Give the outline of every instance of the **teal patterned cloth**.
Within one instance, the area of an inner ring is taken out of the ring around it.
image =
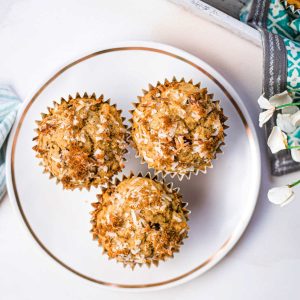
[[[285,1],[275,0],[270,0],[269,10],[267,20],[267,27],[268,31],[281,36],[286,46],[287,58],[287,89],[294,97],[294,99],[300,99],[300,18],[294,18],[289,14],[289,10],[291,10],[291,7],[288,7]],[[244,7],[241,11],[240,17],[241,21],[246,22],[248,17],[251,6],[251,0]],[[294,13],[299,13],[299,11],[295,12],[293,8],[292,11]]]
[[[287,0],[249,0],[241,11],[240,20],[260,30],[262,34],[264,49],[265,64],[264,77],[264,93],[266,90],[269,97],[279,93],[274,91],[274,88],[268,90],[271,80],[279,87],[279,80],[281,92],[285,89],[290,93],[295,101],[300,101],[300,10],[296,10],[293,5],[288,5]],[[289,152],[276,154],[271,156],[272,171],[273,175],[282,175],[300,169],[300,164],[293,161]],[[288,143],[291,145],[300,145],[300,128],[298,128],[292,133],[288,134]],[[275,116],[270,124],[266,124],[266,129],[268,134],[277,121]],[[278,57],[274,57],[274,51],[270,48],[276,48],[275,50]],[[273,76],[268,74],[269,70],[273,72]]]
[[[291,17],[287,9],[284,4],[279,0],[270,0],[269,12],[267,22],[267,28],[270,32],[281,35],[285,44],[287,53],[287,90],[292,93],[295,99],[300,99],[300,19]]]
[[[19,106],[20,106],[20,101],[17,96],[9,86],[0,85],[0,200],[1,200],[6,191],[5,184],[5,158],[6,142],[8,135],[15,120]]]
[[[269,10],[267,22],[267,28],[269,31],[282,36],[291,40],[299,40],[299,27],[294,27],[296,23],[295,24],[295,19],[291,17],[287,9],[284,4],[284,3],[279,0],[270,0]]]
[[[300,18],[293,18],[289,13],[287,5],[279,0],[270,0],[269,12],[267,22],[267,28],[270,32],[281,35],[283,39],[284,43],[286,47],[287,57],[287,89],[293,96],[294,100],[300,101],[300,31]],[[300,128],[297,128],[294,132],[288,135],[288,141],[289,145],[300,145]]]
[[[292,41],[286,38],[283,38],[284,42],[286,46],[287,54],[287,90],[293,95],[293,99],[296,100],[300,100],[300,42]]]

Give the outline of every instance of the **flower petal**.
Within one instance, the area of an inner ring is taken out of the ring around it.
[[[281,186],[283,187],[277,187],[270,189],[268,193],[268,200],[274,204],[283,206],[290,202],[294,199],[295,196],[293,191],[290,187],[286,186]]]
[[[299,108],[296,106],[290,106],[286,107],[281,110],[283,114],[293,114],[297,112],[298,110],[299,112]]]
[[[291,115],[287,114],[279,114],[278,113],[276,122],[278,127],[283,131],[287,133],[291,133],[295,131],[296,129],[292,122]]]
[[[297,162],[300,162],[300,149],[291,149],[291,155],[293,160]]]
[[[281,207],[285,206],[286,205],[295,199],[295,196],[294,191],[291,196],[283,203],[282,202]]]
[[[280,105],[291,103],[293,102],[293,99],[292,99],[287,91],[284,91],[284,92],[277,94],[273,95],[269,100],[270,104],[276,107]]]
[[[268,109],[270,110],[267,110],[259,114],[259,126],[262,127],[263,125],[264,124],[271,118],[274,112],[274,110],[272,109]]]
[[[258,103],[261,109],[274,109],[274,106],[270,104],[269,100],[267,99],[262,95],[258,98]]]
[[[299,111],[295,113],[291,116],[291,119],[292,123],[295,127],[299,127],[300,125],[300,111]]]
[[[282,132],[278,126],[274,126],[270,135],[268,139],[267,143],[272,153],[276,153],[281,150],[286,149],[287,145],[287,138],[286,134]]]

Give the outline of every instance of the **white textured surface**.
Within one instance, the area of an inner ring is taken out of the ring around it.
[[[223,74],[235,87],[240,94],[253,118],[257,119],[258,109],[256,101],[261,89],[261,73],[262,56],[261,49],[237,37],[223,29],[188,13],[171,3],[161,0],[144,1],[136,0],[119,1],[81,0],[76,1],[66,0],[39,1],[35,0],[0,0],[0,79],[13,82],[21,97],[25,97],[35,91],[44,80],[60,67],[90,49],[94,49],[110,42],[126,40],[152,40],[170,44],[190,52],[202,58]],[[267,203],[266,192],[271,183],[267,163],[263,163],[263,176],[261,196],[253,218],[244,236],[232,252],[219,264],[205,275],[181,286],[168,290],[141,295],[111,292],[69,274],[40,252],[21,228],[6,197],[0,205],[0,299],[46,299],[133,299],[198,299],[241,299],[245,300],[262,299],[284,299],[295,300],[300,298],[299,280],[300,274],[300,198],[282,209]],[[299,173],[277,179],[276,183],[286,183],[298,177]],[[262,159],[266,161],[263,133],[258,127],[263,152]]]

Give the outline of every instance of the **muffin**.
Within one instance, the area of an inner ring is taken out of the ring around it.
[[[93,236],[103,248],[104,252],[110,257],[124,264],[124,266],[129,265],[133,268],[137,264],[141,265],[145,264],[149,266],[153,263],[156,265],[161,261],[173,256],[173,252],[178,252],[183,239],[187,237],[187,233],[189,228],[187,224],[188,216],[189,211],[185,208],[186,204],[181,201],[182,198],[177,189],[173,189],[170,185],[166,185],[155,178],[151,179],[150,174],[147,174],[145,178],[140,174],[136,176],[131,174],[129,178],[123,177],[123,181],[117,181],[107,189],[100,195],[98,195],[98,202],[93,204],[94,210],[92,213],[92,232]]]
[[[225,135],[224,130],[228,127],[224,124],[227,118],[224,115],[218,101],[212,101],[212,95],[208,93],[206,88],[200,88],[200,84],[196,84],[182,80],[179,82],[175,79],[171,82],[165,80],[164,84],[158,83],[156,87],[150,85],[149,91],[144,91],[144,96],[140,97],[135,109],[132,113],[132,119],[131,138],[138,155],[152,168],[158,173],[177,175],[181,178],[186,175],[200,171],[205,172],[207,168],[212,166],[212,160],[216,157],[216,153],[221,152],[220,146],[224,144]]]
[[[54,108],[48,108],[49,114],[42,114],[42,120],[38,121],[37,136],[33,139],[37,142],[33,148],[37,153],[37,157],[41,159],[46,172],[50,173],[50,176],[56,177],[58,182],[61,182],[65,189],[85,188],[89,189],[92,186],[104,185],[116,174],[124,167],[123,158],[126,151],[126,140],[127,136],[126,129],[121,116],[121,111],[117,109],[115,105],[110,105],[109,101],[103,101],[103,96],[96,98],[94,94],[90,97],[85,93],[82,98],[78,93],[74,99],[70,96],[68,102],[62,98],[60,104],[54,102]]]
[[[287,4],[287,6],[293,5],[295,9],[300,9],[300,0],[287,0],[285,1]]]

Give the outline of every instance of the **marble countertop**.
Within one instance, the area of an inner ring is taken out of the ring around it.
[[[111,42],[134,40],[154,41],[169,44],[187,51],[199,57],[210,64],[231,82],[242,98],[253,119],[256,123],[259,110],[256,101],[261,91],[262,71],[262,51],[260,47],[205,19],[191,14],[180,7],[165,0],[128,0],[124,1],[82,0],[73,1],[69,0],[0,0],[0,81],[11,82],[23,99],[34,92],[53,72],[72,60],[91,50],[95,50]],[[204,275],[186,284],[170,289],[144,294],[132,294],[107,290],[73,275],[57,265],[37,248],[21,226],[6,196],[0,204],[0,298],[5,300],[14,299],[30,300],[35,299],[120,299],[162,299],[166,300],[183,299],[242,299],[246,300],[261,299],[300,299],[299,281],[300,273],[300,203],[299,199],[282,209],[271,205],[266,198],[266,192],[271,185],[286,184],[300,175],[296,173],[280,178],[270,178],[263,130],[257,128],[262,151],[262,186],[257,207],[249,226],[240,241],[230,254],[215,267]]]

